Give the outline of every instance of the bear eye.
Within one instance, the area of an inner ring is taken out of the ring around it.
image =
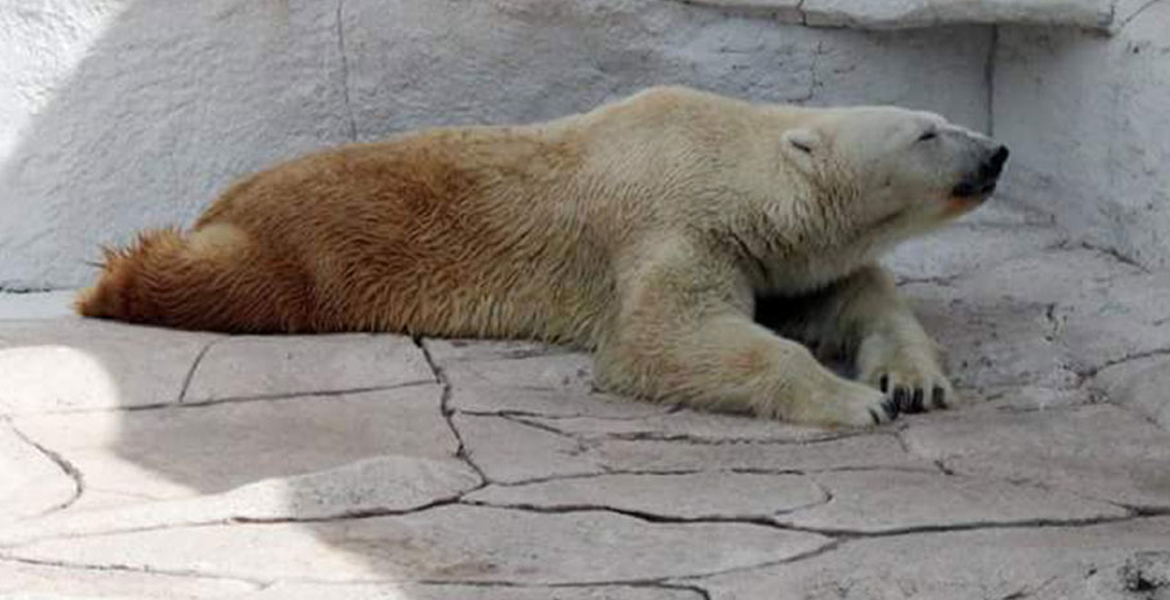
[[[926,141],[937,138],[937,132],[932,130],[931,131],[927,131],[918,137],[917,141]]]

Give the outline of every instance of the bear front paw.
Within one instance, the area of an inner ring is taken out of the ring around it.
[[[881,391],[901,412],[916,413],[947,408],[958,403],[952,384],[933,358],[914,358],[904,355],[893,360],[873,365],[861,374],[861,379]]]
[[[866,427],[890,422],[897,418],[900,412],[898,405],[885,395],[871,387],[855,382],[833,377],[816,391],[797,401],[786,418],[793,422],[821,426],[831,426]]]

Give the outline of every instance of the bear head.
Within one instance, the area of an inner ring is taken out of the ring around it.
[[[810,111],[810,118],[783,133],[782,147],[785,158],[812,182],[817,201],[833,204],[834,213],[850,215],[856,228],[867,230],[895,228],[902,234],[921,233],[969,211],[983,203],[995,189],[1008,156],[1007,148],[983,135],[950,123],[937,114],[891,107],[856,107],[850,108]]]

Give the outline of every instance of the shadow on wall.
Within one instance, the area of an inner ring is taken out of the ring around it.
[[[71,52],[82,56],[71,71],[45,83],[37,65],[18,63],[6,74],[45,102],[24,101],[23,128],[0,134],[17,140],[0,166],[0,197],[6,217],[0,220],[0,289],[72,287],[87,282],[98,243],[123,243],[140,227],[188,223],[229,181],[280,159],[345,142],[376,140],[392,132],[440,124],[529,122],[581,111],[653,84],[682,83],[757,100],[816,104],[891,103],[936,110],[961,123],[985,130],[988,122],[984,65],[991,50],[991,28],[972,27],[877,33],[784,26],[769,18],[657,0],[591,0],[393,1],[223,0],[189,3],[142,0],[99,4],[60,0],[12,14],[14,43],[51,55],[41,62],[66,63]],[[111,13],[108,25],[84,52],[55,41],[60,29],[80,28],[97,5]]]

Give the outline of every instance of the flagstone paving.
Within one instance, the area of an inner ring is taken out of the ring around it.
[[[395,335],[237,336],[173,331],[82,319],[66,314],[63,293],[0,297],[0,598],[87,599],[589,600],[874,599],[1170,599],[1170,289],[1170,274],[1149,273],[1101,251],[1066,243],[1058,233],[1017,214],[994,212],[901,248],[889,261],[925,325],[948,350],[948,363],[967,405],[866,430],[825,430],[636,401],[596,391],[587,354],[525,342],[419,339]]]

